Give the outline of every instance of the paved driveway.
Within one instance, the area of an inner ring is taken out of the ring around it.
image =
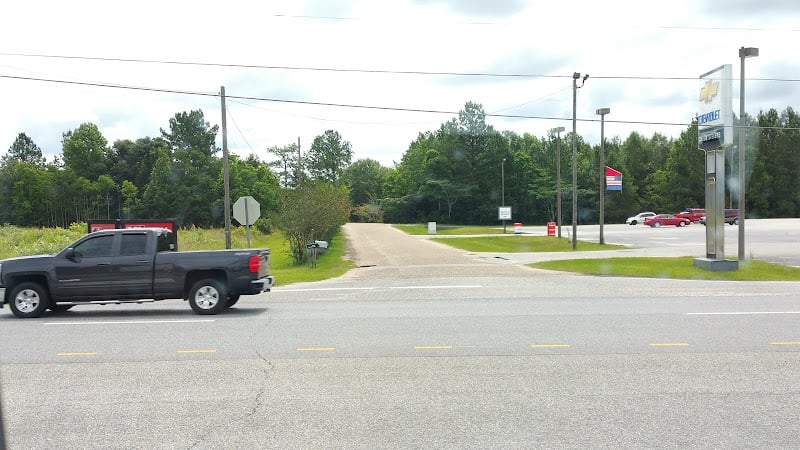
[[[415,278],[481,276],[503,275],[507,276],[522,275],[532,270],[519,264],[503,264],[509,259],[497,259],[494,255],[471,253],[429,240],[426,236],[417,236],[409,235],[387,224],[359,223],[348,223],[343,227],[347,243],[348,258],[354,260],[359,269],[350,271],[346,277],[393,278]]]
[[[347,223],[344,228],[349,256],[363,270],[350,272],[352,277],[367,273],[372,277],[378,276],[382,273],[393,278],[402,277],[406,278],[440,276],[522,275],[524,270],[531,271],[524,264],[554,259],[601,258],[632,256],[682,256],[705,257],[705,226],[695,224],[685,228],[671,227],[654,228],[611,223],[604,227],[605,243],[625,245],[621,250],[580,252],[545,252],[529,253],[469,252],[431,241],[429,235],[412,236],[385,224]],[[800,219],[763,219],[747,221],[746,257],[781,264],[800,267]],[[726,256],[736,258],[738,251],[738,227],[728,225],[725,229],[726,239]],[[578,239],[593,242],[599,242],[599,227],[595,225],[578,226]],[[528,235],[546,235],[546,226],[523,226],[522,233]],[[514,235],[509,233],[508,238],[513,239]]]

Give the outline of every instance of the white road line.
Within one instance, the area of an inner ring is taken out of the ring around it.
[[[132,324],[150,324],[173,323],[201,323],[214,322],[214,319],[196,319],[192,320],[148,320],[116,321],[99,321],[77,322],[47,322],[43,325],[98,325],[121,324],[127,325]]]
[[[368,287],[354,287],[350,288],[344,287],[346,288],[304,288],[292,289],[272,288],[273,292],[300,292],[323,291],[337,291],[360,290],[373,290],[378,288]]]
[[[342,288],[344,287],[336,288],[335,287],[329,288],[315,288],[283,289],[273,289],[273,292],[310,292],[339,291],[371,290],[390,289],[400,289],[404,290],[417,289],[445,289],[468,288],[481,288],[484,286],[478,285],[458,285],[436,286],[422,286],[415,285],[411,286],[400,286],[378,287],[362,287]]]
[[[484,286],[478,285],[450,285],[448,286],[403,286],[389,287],[389,289],[443,289],[464,288],[481,288]]]
[[[688,315],[757,315],[780,314],[800,314],[800,311],[754,311],[750,312],[707,312],[685,313]]]

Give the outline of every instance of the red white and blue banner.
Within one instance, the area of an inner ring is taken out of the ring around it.
[[[606,182],[606,190],[611,191],[622,191],[622,173],[610,167],[606,166],[605,168]]]

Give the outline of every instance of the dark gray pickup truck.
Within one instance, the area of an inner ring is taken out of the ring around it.
[[[80,304],[134,303],[181,298],[188,301],[192,309],[199,314],[215,314],[235,304],[241,295],[252,295],[271,290],[275,279],[269,275],[270,254],[268,249],[214,250],[210,251],[176,251],[174,235],[169,230],[153,228],[134,228],[98,231],[86,235],[55,255],[29,256],[0,260],[0,308],[7,302],[15,316],[22,318],[41,317],[46,310],[63,311]]]

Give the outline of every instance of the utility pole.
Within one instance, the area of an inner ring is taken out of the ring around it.
[[[610,108],[601,108],[596,110],[596,114],[601,115],[601,136],[599,161],[600,169],[599,200],[599,244],[601,245],[605,244],[604,239],[604,198],[606,186],[605,165],[604,136],[604,118],[606,114],[610,113]]]
[[[562,236],[561,228],[562,224],[562,203],[561,180],[561,142],[560,133],[564,131],[564,127],[558,127],[551,130],[557,134],[557,147],[556,162],[557,182],[556,180],[557,188],[557,223],[558,231],[557,235],[560,239]]]
[[[298,135],[297,146],[297,153],[298,151],[297,160],[296,175],[295,180],[296,188],[299,187],[300,183],[301,173],[302,169],[301,156],[301,149],[300,138]]]
[[[575,72],[573,75],[573,112],[572,151],[572,205],[572,249],[576,251],[577,243],[577,160],[577,145],[576,122],[576,93],[578,88],[577,83],[577,79],[581,77],[581,73]],[[589,76],[588,74],[584,74],[581,86],[582,88]]]
[[[738,260],[743,263],[746,257],[745,252],[745,229],[746,203],[745,199],[746,195],[746,177],[745,127],[745,59],[748,57],[755,57],[759,56],[759,49],[752,47],[743,47],[739,48],[740,64],[740,109],[738,135],[739,178],[738,219]]]
[[[504,192],[504,164],[506,159],[504,157],[501,162],[501,203],[503,207],[505,207]],[[506,231],[506,221],[507,220],[503,219],[503,232],[505,235]]]
[[[226,104],[225,87],[221,86],[220,90],[221,104],[222,132],[223,166],[224,198],[224,205],[225,237],[226,249],[231,249],[231,215],[230,194],[229,171],[227,137],[226,114]]]

